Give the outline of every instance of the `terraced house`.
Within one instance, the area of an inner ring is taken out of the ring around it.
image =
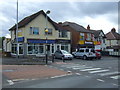
[[[46,46],[47,46],[47,50],[49,55],[51,55],[53,53],[58,49],[66,50],[66,51],[70,52],[71,44],[70,36],[70,32],[52,20],[51,20],[48,16],[46,20],[46,16],[47,16],[46,13],[42,10],[38,12],[27,17],[26,17],[18,23],[18,30],[17,34],[18,38],[16,39],[16,25],[15,25],[11,28],[9,30],[11,33],[11,39],[12,49],[12,53],[11,51],[12,56],[15,56],[16,54],[17,46],[16,41],[17,39],[18,41],[18,55],[24,56],[35,55],[39,53],[44,54],[46,50]],[[46,28],[46,22],[47,20],[47,32],[45,32]],[[46,36],[47,34],[47,38],[46,40]]]
[[[58,23],[61,25],[66,29],[70,31],[71,33],[71,46],[72,44],[71,48],[72,46],[71,51],[74,51],[78,48],[94,48],[94,36],[93,32],[92,32],[89,30],[88,30],[82,26],[73,22],[66,22],[62,23]]]

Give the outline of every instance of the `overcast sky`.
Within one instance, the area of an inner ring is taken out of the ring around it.
[[[49,16],[53,21],[60,22],[68,21],[77,23],[85,27],[86,28],[88,24],[90,25],[91,29],[96,30],[100,30],[101,28],[104,32],[105,33],[109,32],[113,27],[116,28],[116,29],[118,33],[118,4],[117,0],[116,2],[97,2],[85,0],[85,2],[81,2],[68,0],[68,1],[55,2],[55,0],[50,2],[43,0],[45,1],[40,2],[33,0],[24,0],[26,1],[22,0],[22,1],[19,0],[19,12],[18,10],[19,17],[19,21],[25,17],[37,12],[41,10],[48,11],[46,10],[50,10],[51,12],[49,15]],[[9,28],[11,28],[16,22],[16,0],[1,0],[0,5],[0,25],[2,26],[0,34],[1,36],[5,36],[9,37]]]

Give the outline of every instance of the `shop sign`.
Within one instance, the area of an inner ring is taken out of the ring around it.
[[[93,44],[93,42],[85,42],[85,44]]]

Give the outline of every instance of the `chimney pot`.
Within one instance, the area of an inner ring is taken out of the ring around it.
[[[87,29],[88,30],[90,30],[90,26],[88,24]]]

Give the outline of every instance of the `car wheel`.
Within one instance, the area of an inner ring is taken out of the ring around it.
[[[54,54],[53,58],[56,59],[55,55]]]
[[[87,56],[84,55],[83,58],[85,61],[87,58]]]
[[[64,57],[60,58],[63,60],[64,60]]]

